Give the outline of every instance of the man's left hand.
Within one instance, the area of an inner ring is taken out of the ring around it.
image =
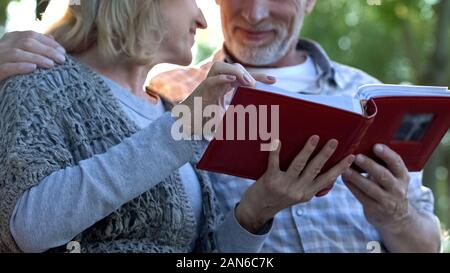
[[[409,203],[407,195],[410,178],[406,167],[401,157],[387,146],[380,144],[376,144],[373,149],[376,156],[386,163],[386,167],[379,164],[372,159],[363,155],[358,155],[355,161],[356,165],[369,175],[366,177],[351,169],[343,175],[343,179],[348,188],[363,206],[364,213],[368,221],[378,229],[392,233],[402,232],[407,225],[411,207]]]

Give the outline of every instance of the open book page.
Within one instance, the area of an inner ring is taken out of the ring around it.
[[[350,96],[337,96],[315,95],[307,95],[290,92],[273,86],[257,82],[255,88],[261,90],[294,98],[316,103],[321,104],[340,109],[352,112],[359,114],[363,114],[363,110],[361,105],[360,100],[354,98]]]
[[[380,97],[397,96],[450,96],[450,93],[447,87],[418,86],[408,85],[398,85],[376,84],[372,84],[370,85],[365,85],[360,87],[356,96],[357,99],[362,100],[366,100],[372,98]]]

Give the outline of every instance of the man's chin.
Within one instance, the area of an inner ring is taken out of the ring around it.
[[[236,52],[238,54],[234,54],[234,55],[238,60],[238,61],[247,65],[254,66],[268,66],[277,62],[283,57],[281,56],[279,57],[267,52],[267,50],[260,50],[253,48],[252,50],[251,48],[244,51]],[[276,54],[279,55],[281,54]]]

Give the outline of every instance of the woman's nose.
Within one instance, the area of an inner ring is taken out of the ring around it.
[[[201,9],[199,9],[199,13],[196,20],[197,28],[204,29],[206,29],[208,25],[207,26],[207,22]]]

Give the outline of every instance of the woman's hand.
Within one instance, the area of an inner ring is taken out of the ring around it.
[[[30,31],[24,32],[16,32],[6,33],[0,40],[0,81],[14,75],[30,73],[34,71],[38,67],[47,68],[51,68],[57,63],[64,63],[65,59],[65,49],[57,43],[50,35],[46,35]]]
[[[320,175],[322,169],[325,164],[334,153],[338,145],[338,141],[333,139],[329,141],[315,157],[310,162],[309,159],[317,147],[319,140],[319,136],[312,136],[308,141],[302,150],[293,161],[286,172],[280,171],[279,160],[281,145],[278,140],[273,143],[275,149],[269,156],[268,167],[264,175],[253,184],[245,193],[240,203],[236,208],[236,217],[240,224],[250,232],[255,233],[262,227],[280,211],[293,205],[310,201],[317,193],[333,184],[339,176],[343,174],[352,164],[355,158],[355,155],[350,155],[326,172]]]
[[[241,64],[230,64],[222,62],[215,62],[212,67],[206,79],[195,89],[193,93],[180,104],[182,106],[187,106],[193,119],[198,117],[194,113],[198,112],[202,113],[206,107],[211,106],[221,108],[216,112],[220,112],[222,116],[213,118],[220,120],[225,112],[223,99],[226,94],[238,86],[255,87],[256,80],[268,84],[273,84],[277,80],[273,77],[262,74],[256,74],[252,76]],[[202,121],[197,121],[191,120],[191,124],[184,124],[186,128],[190,128],[191,135],[202,136],[204,124],[209,120],[202,117]]]

